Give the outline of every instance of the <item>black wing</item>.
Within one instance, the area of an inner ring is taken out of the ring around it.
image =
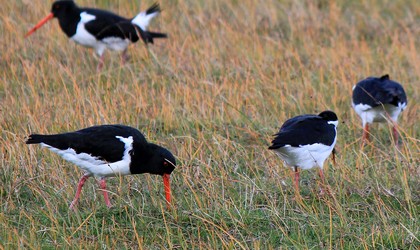
[[[96,20],[91,21],[85,24],[85,28],[91,33],[99,40],[102,40],[109,37],[114,37],[124,39],[128,39],[133,43],[137,42],[140,38],[146,43],[153,43],[153,38],[166,38],[167,34],[155,32],[145,31],[136,25],[128,21],[126,21],[115,23],[109,25],[105,25],[105,23],[101,23]]]
[[[119,22],[111,24],[99,23],[99,21],[94,20],[85,24],[85,28],[95,36],[97,40],[102,40],[109,37],[125,39],[129,39],[132,42],[137,42],[140,37],[145,37],[144,32],[142,29],[134,25],[128,21]]]
[[[407,98],[404,90],[402,86],[398,83],[394,81],[390,80],[388,75],[385,75],[379,78],[370,77],[363,80],[357,84],[353,91],[353,103],[357,105],[358,104],[366,104],[372,107],[374,107],[385,104],[390,104],[398,106],[398,103],[407,103]]]
[[[30,135],[26,143],[31,144],[44,143],[58,149],[65,150],[70,148],[74,150],[78,153],[86,153],[104,160],[108,162],[115,162],[121,160],[125,149],[124,143],[115,136],[120,136],[125,138],[132,136],[136,145],[142,145],[146,146],[147,142],[143,135],[137,129],[122,125],[102,125],[86,128],[78,131],[52,135],[38,135],[36,134]]]
[[[108,11],[97,9],[85,8],[80,10],[96,17],[95,19],[85,23],[85,27],[87,31],[95,36],[99,40],[108,37],[116,37],[124,39],[128,37],[131,41],[130,34],[132,37],[133,26],[130,22],[130,20],[120,16]]]
[[[85,27],[88,32],[94,35],[96,39],[103,40],[104,38],[113,37],[124,39],[128,39],[133,43],[137,42],[140,38],[146,43],[153,43],[153,38],[165,38],[168,36],[164,33],[152,32],[143,30],[139,27],[131,22],[131,20],[122,17],[110,12],[102,10],[96,9],[82,9],[82,13],[84,11],[88,13],[95,16],[95,19],[86,23]],[[155,5],[148,9],[146,13],[150,12],[151,13],[160,10],[158,5]]]
[[[290,119],[285,122],[278,133],[274,136],[276,136],[272,142],[272,144],[268,149],[275,149],[280,148],[286,145],[290,145],[296,147],[301,145],[305,145],[317,143],[321,143],[325,145],[331,145],[334,141],[336,134],[335,130],[334,125],[326,123],[327,121],[318,116],[314,115],[302,115]]]

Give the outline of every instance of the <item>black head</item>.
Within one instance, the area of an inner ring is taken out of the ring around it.
[[[332,111],[326,110],[328,111],[325,111],[321,112],[318,116],[322,117],[324,120],[329,121],[338,121],[338,118],[336,114]]]
[[[67,15],[70,13],[71,13],[78,9],[77,5],[71,0],[62,0],[60,1],[55,1],[52,5],[51,12],[54,16],[55,17],[59,18]]]
[[[174,169],[175,169],[176,165],[176,160],[172,153],[168,150],[160,146],[154,144],[150,144],[153,154],[149,162],[150,165],[153,169],[151,173],[160,175],[167,174],[171,174]]]

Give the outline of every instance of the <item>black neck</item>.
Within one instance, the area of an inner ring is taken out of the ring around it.
[[[163,174],[161,169],[159,169],[159,162],[157,162],[158,157],[155,149],[156,145],[154,144],[148,143],[146,146],[134,143],[133,145],[133,149],[130,153],[131,155],[131,159],[130,170],[131,174],[138,174],[147,173],[161,175]]]
[[[77,26],[81,18],[80,17],[80,10],[76,5],[75,7],[70,10],[69,10],[64,13],[59,13],[57,17],[59,21],[60,26],[63,31],[68,37],[72,37],[76,32]]]

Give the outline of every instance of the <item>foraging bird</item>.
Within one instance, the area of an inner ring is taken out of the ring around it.
[[[99,71],[103,65],[103,56],[105,49],[123,51],[122,57],[124,62],[127,57],[126,51],[129,44],[137,42],[141,38],[146,43],[153,43],[155,38],[166,38],[167,34],[147,31],[147,27],[151,19],[157,15],[161,10],[157,2],[145,11],[130,19],[125,18],[104,10],[89,8],[80,8],[71,0],[62,0],[52,3],[51,13],[35,25],[25,36],[26,38],[48,21],[54,17],[58,18],[61,29],[71,40],[86,47],[94,48],[100,59],[98,66]]]
[[[286,164],[294,169],[295,173],[295,182],[296,190],[299,190],[299,173],[298,168],[305,169],[310,169],[314,167],[319,167],[321,180],[324,184],[323,166],[324,162],[332,152],[336,143],[338,119],[335,113],[331,111],[324,111],[317,115],[302,115],[291,118],[284,123],[275,137],[269,149],[275,151],[278,155]]]
[[[396,128],[397,121],[399,114],[407,107],[407,98],[403,87],[397,82],[390,80],[389,75],[385,75],[379,78],[373,77],[369,77],[359,82],[353,87],[352,104],[355,111],[362,120],[363,132],[362,141],[365,142],[369,136],[369,124],[376,122],[386,122],[388,118],[390,119],[393,124],[393,134],[395,143],[398,144],[398,132]]]
[[[101,125],[87,128],[73,132],[49,135],[31,134],[25,144],[40,144],[68,161],[73,163],[85,171],[85,173],[79,182],[76,194],[74,199],[70,206],[71,210],[77,204],[82,188],[86,180],[92,176],[100,178],[100,187],[102,190],[107,207],[111,206],[106,189],[106,185],[105,178],[115,176],[147,173],[159,175],[163,176],[165,190],[167,203],[169,206],[171,200],[170,189],[170,175],[176,166],[176,162],[175,158],[170,151],[160,146],[147,142],[144,136],[138,130],[128,126],[120,125]]]

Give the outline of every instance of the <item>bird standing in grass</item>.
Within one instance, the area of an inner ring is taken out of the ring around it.
[[[137,42],[140,38],[146,43],[153,43],[155,38],[166,38],[167,34],[147,31],[147,27],[152,18],[156,16],[161,10],[157,2],[145,11],[130,19],[125,18],[104,10],[89,8],[79,8],[72,0],[64,0],[54,2],[50,13],[30,30],[25,37],[30,35],[51,19],[55,17],[59,19],[59,24],[64,33],[72,40],[86,47],[94,48],[97,54],[100,58],[97,70],[101,70],[103,66],[103,57],[105,49],[122,51],[122,57],[124,63],[127,58],[127,48],[129,44]]]
[[[171,200],[170,189],[170,175],[176,166],[176,162],[175,158],[170,151],[160,146],[147,142],[144,136],[136,129],[122,125],[102,125],[87,128],[73,132],[49,135],[31,134],[25,143],[30,144],[40,144],[68,161],[73,163],[85,171],[85,173],[79,182],[76,194],[74,199],[70,206],[72,210],[77,203],[82,189],[85,182],[89,177],[93,176],[100,179],[99,184],[102,190],[107,207],[111,206],[106,189],[106,185],[105,178],[115,176],[147,173],[159,175],[163,176],[165,190],[167,203],[169,205]]]
[[[399,115],[407,106],[407,98],[403,87],[397,82],[391,80],[387,74],[379,78],[373,77],[369,77],[361,81],[353,87],[352,104],[355,111],[362,120],[363,130],[363,134],[362,139],[363,143],[369,139],[369,124],[376,122],[385,122],[389,120],[393,125],[393,135],[395,144],[398,144],[397,120]]]
[[[297,116],[286,121],[275,136],[269,149],[275,151],[278,155],[286,164],[294,169],[295,175],[295,184],[296,190],[299,190],[299,168],[304,169],[309,169],[316,167],[320,167],[320,176],[324,184],[323,166],[324,162],[332,152],[336,143],[338,119],[335,113],[331,111],[324,111],[317,115],[303,115]]]

